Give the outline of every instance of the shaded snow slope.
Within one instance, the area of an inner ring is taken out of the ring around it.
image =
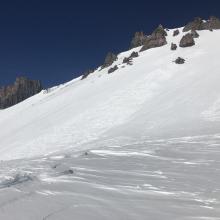
[[[125,140],[145,138],[170,137],[214,133],[218,133],[220,129],[220,89],[219,85],[220,77],[219,71],[220,67],[219,59],[220,47],[218,43],[220,36],[220,31],[199,31],[200,36],[196,41],[196,45],[188,48],[178,48],[176,52],[170,50],[171,42],[178,43],[183,33],[176,37],[172,36],[173,30],[169,30],[168,35],[168,44],[163,47],[151,49],[141,53],[139,57],[134,59],[132,66],[122,64],[123,58],[129,56],[132,51],[139,51],[140,47],[120,54],[118,59],[113,65],[118,65],[119,69],[111,74],[107,74],[108,69],[98,70],[82,81],[78,78],[68,83],[41,93],[15,106],[0,112],[0,124],[1,128],[0,139],[0,159],[10,159],[35,156],[70,149],[76,150],[93,147],[90,143],[112,140],[119,142]],[[179,55],[187,61],[184,65],[177,65],[173,62]]]

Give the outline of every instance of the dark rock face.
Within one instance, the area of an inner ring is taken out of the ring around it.
[[[92,73],[95,71],[93,70],[89,70],[85,72],[82,76],[81,80],[85,79],[86,78]]]
[[[130,56],[129,57],[125,57],[123,60],[123,64],[124,63],[131,65],[132,63],[132,59],[138,57],[138,55],[139,57],[138,52],[132,52]]]
[[[143,32],[136,32],[132,40],[130,45],[130,49],[132,49],[136,47],[142,46],[143,45],[146,38],[146,37]]]
[[[164,29],[162,25],[159,25],[153,32],[151,35],[151,37],[155,38],[156,39],[160,38],[168,36],[167,35],[167,33]]]
[[[183,32],[186,32],[192,30],[205,30],[220,29],[220,19],[216,17],[212,16],[208,19],[210,20],[204,21],[200,18],[199,17],[195,18],[192,22],[190,22],[184,27]]]
[[[186,32],[192,30],[204,30],[205,28],[203,20],[199,17],[197,17],[191,22],[190,22],[184,27],[183,32]]]
[[[28,78],[24,77],[18,77],[15,82],[14,85],[7,86],[0,89],[0,109],[4,109],[12,106],[38,93],[42,90],[42,85],[40,81],[38,80],[29,80]]]
[[[115,66],[109,69],[108,72],[109,74],[115,72],[118,68],[118,66],[116,64]]]
[[[176,64],[184,64],[185,63],[185,59],[184,59],[180,57],[178,57],[175,61]]]
[[[220,29],[220,19],[214,16],[211,16],[207,22],[205,23],[206,29],[211,30],[216,29]]]
[[[119,58],[116,57],[118,56],[113,53],[109,52],[106,57],[103,66],[102,64],[102,69],[108,67],[112,65],[114,61],[115,61]]]
[[[195,45],[195,42],[193,37],[192,34],[188,33],[189,34],[184,35],[181,40],[179,46],[182,47],[189,47]]]
[[[140,51],[144,51],[149,49],[163,46],[167,44],[166,38],[167,34],[163,27],[161,26],[163,25],[159,25],[159,27],[149,36],[145,39],[144,44],[144,45]]]
[[[176,36],[180,34],[178,33],[180,33],[178,29],[176,29],[175,31],[174,29],[173,36]]]
[[[139,56],[138,53],[139,52],[132,52],[130,56],[130,58],[135,58]]]
[[[132,60],[128,57],[126,57],[123,59],[123,63],[130,65],[132,64],[131,61]]]
[[[177,45],[173,43],[171,43],[171,50],[176,50],[177,49]]]
[[[199,36],[200,35],[196,32],[198,31],[193,30],[192,29],[191,34],[193,38],[198,38]]]

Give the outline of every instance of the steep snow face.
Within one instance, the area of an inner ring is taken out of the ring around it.
[[[134,51],[140,51],[139,47],[118,55],[118,60],[111,66],[118,65],[119,69],[111,74],[107,74],[109,68],[95,71],[84,80],[76,79],[70,82],[43,92],[15,106],[0,112],[0,124],[1,128],[0,139],[0,159],[4,160],[42,155],[69,149],[75,150],[91,148],[98,145],[123,142],[123,144],[140,139],[164,138],[214,133],[218,133],[220,129],[220,89],[219,85],[220,77],[219,71],[220,67],[219,59],[220,47],[218,43],[220,36],[220,31],[199,31],[200,36],[196,41],[196,46],[185,48],[179,48],[175,51],[169,50],[172,42],[178,44],[183,34],[173,37],[173,30],[169,30],[167,39],[168,45],[141,52],[138,57],[133,59],[133,65],[122,64],[124,58],[129,56]],[[186,64],[178,65],[173,62],[179,56],[185,58]]]

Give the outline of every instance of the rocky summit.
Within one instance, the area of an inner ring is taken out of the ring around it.
[[[148,36],[144,42],[144,46],[142,47],[141,51],[143,51],[153,48],[163,46],[167,44],[166,38],[167,34],[162,25],[158,25],[160,26],[154,30],[154,32],[149,36]]]
[[[130,55],[123,58],[122,64],[132,65],[133,58],[138,57],[140,53],[147,50],[164,46],[169,42],[169,38],[172,35],[174,42],[171,42],[170,46],[170,50],[175,51],[180,47],[183,48],[191,47],[195,45],[197,40],[200,36],[199,31],[207,30],[211,31],[215,30],[220,29],[220,19],[211,15],[206,21],[199,17],[194,18],[194,20],[189,22],[182,28],[171,29],[172,33],[170,34],[170,30],[165,28],[160,24],[149,36],[142,31],[136,32],[130,43],[129,51],[135,48],[140,47],[137,51],[133,51]],[[121,68],[124,68],[125,66],[120,67],[120,60],[120,53],[116,55],[110,51],[106,56],[103,65],[100,67],[99,72],[106,68],[111,68],[106,72],[110,73],[114,72]],[[95,72],[94,70],[90,70],[83,73],[81,79],[87,78],[91,73]],[[175,36],[180,36],[180,39]]]
[[[132,49],[136,47],[143,46],[144,43],[146,39],[146,37],[143,32],[136,32],[132,40],[130,45],[130,49]]]
[[[197,17],[192,21],[190,22],[184,27],[183,32],[186,32],[192,30],[207,30],[220,29],[220,19],[214,16],[210,16],[210,18],[206,21],[205,21],[201,19],[203,18]]]
[[[28,98],[38,93],[42,90],[42,85],[40,81],[38,80],[31,80],[25,77],[17,77],[15,82],[13,85],[5,86],[1,88],[0,89],[0,109],[4,109],[12,106],[19,103]]]

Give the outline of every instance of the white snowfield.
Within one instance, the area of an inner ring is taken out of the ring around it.
[[[133,65],[122,64],[123,59],[141,48],[137,48],[119,54],[119,59],[111,66],[118,65],[119,69],[111,74],[107,74],[109,68],[96,71],[83,80],[78,79],[42,92],[11,108],[0,111],[0,219],[9,220],[43,220],[50,219],[59,220],[80,219],[103,220],[107,219],[124,220],[178,220],[213,220],[220,219],[220,84],[220,31],[198,31],[200,36],[193,47],[179,48],[175,51],[170,50],[171,42],[178,44],[183,34],[180,27],[180,36],[172,37],[173,30],[168,31],[168,45],[139,53],[139,57],[133,59]],[[184,57],[186,64],[178,65],[173,62],[177,57]]]

